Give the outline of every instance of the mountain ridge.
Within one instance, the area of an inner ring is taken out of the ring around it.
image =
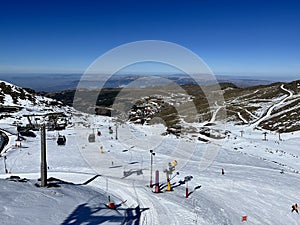
[[[198,122],[211,122],[213,115],[217,120],[221,113],[226,113],[226,122],[231,122],[235,124],[251,126],[257,129],[265,129],[270,131],[285,132],[291,132],[300,130],[300,116],[298,112],[300,108],[300,80],[289,82],[277,82],[266,85],[260,85],[248,87],[240,87],[231,83],[219,83],[224,99],[224,105],[210,106],[201,87],[194,84],[190,84],[180,85],[183,90],[182,96],[186,96],[185,100],[178,100],[178,97],[173,96],[173,100],[169,103],[165,100],[162,106],[163,110],[159,110],[155,109],[156,114],[152,114],[148,119],[141,116],[134,118],[126,118],[134,121],[144,119],[150,120],[155,117],[161,117],[169,128],[180,123],[182,119],[176,110],[172,105],[172,101],[176,98],[184,113],[190,117],[195,116],[189,114],[190,107],[196,107],[198,116],[200,118]],[[0,81],[0,93],[1,111],[18,111],[25,107],[28,111],[32,111],[32,107],[38,105],[46,111],[54,111],[65,106],[72,106],[74,96],[76,90],[68,90],[56,92],[35,92],[34,90],[21,88],[13,85],[9,83]],[[141,107],[135,103],[143,98],[135,99],[136,97],[145,95],[150,88],[144,88],[142,89],[134,88],[135,96],[128,94],[134,89],[109,88],[105,88],[99,93],[84,89],[77,90],[89,94],[98,95],[95,111],[97,114],[110,116],[115,101],[119,96],[121,91],[133,107]],[[165,97],[170,98],[173,86],[168,85],[164,87],[160,87],[163,91]],[[206,86],[208,90],[214,86]],[[132,109],[126,109],[126,112],[132,111]],[[186,102],[191,100],[193,104]],[[55,105],[56,109],[50,108]]]

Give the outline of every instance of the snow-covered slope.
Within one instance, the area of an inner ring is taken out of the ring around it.
[[[62,131],[47,131],[47,153],[48,177],[54,177],[71,183],[59,182],[60,187],[39,188],[34,185],[40,176],[40,132],[36,130],[37,138],[29,137],[20,143],[12,131],[17,128],[13,125],[16,116],[0,119],[0,128],[5,128],[10,139],[1,156],[0,163],[0,208],[1,224],[151,224],[202,224],[206,225],[225,224],[276,224],[299,224],[299,215],[291,212],[292,203],[299,203],[300,167],[298,148],[300,141],[300,132],[278,133],[264,130],[265,134],[256,128],[255,121],[262,122],[271,116],[274,111],[292,98],[285,89],[291,91],[292,89],[284,85],[281,89],[287,94],[268,107],[265,114],[258,115],[253,124],[238,125],[233,123],[226,123],[226,132],[217,120],[217,114],[210,125],[209,135],[201,135],[197,132],[204,129],[201,123],[184,124],[194,128],[192,132],[185,132],[180,136],[165,134],[166,127],[160,124],[154,125],[143,125],[126,122],[116,125],[114,118],[78,113],[74,113],[71,120],[73,125]],[[155,153],[153,160],[153,183],[155,183],[154,171],[158,170],[161,193],[153,193],[153,189],[149,187],[151,166],[151,149]],[[177,164],[173,173],[171,183],[174,191],[167,191],[165,170],[169,168],[169,163],[176,160]],[[108,196],[117,204],[122,203],[116,211],[105,208]],[[3,179],[16,175],[30,180],[23,183]],[[58,146],[56,141],[59,134],[67,137],[66,145]],[[186,185],[181,182],[188,176],[193,177],[188,183],[190,195],[186,198]],[[89,142],[88,138],[91,133],[101,131],[101,136],[96,136],[95,142]],[[19,117],[28,112],[24,109],[18,112]],[[242,216],[247,216],[247,221],[242,222]],[[200,136],[208,142],[198,141]],[[221,134],[222,139],[212,138]],[[226,174],[221,174],[222,168]]]
[[[16,179],[10,179],[6,180],[0,179],[1,205],[1,224],[20,224],[24,225],[41,224],[80,224],[85,223],[96,224],[95,221],[99,221],[99,224],[121,224],[124,220],[124,216],[113,210],[108,209],[104,204],[107,200],[104,195],[88,187],[60,181],[51,182],[59,187],[53,188],[39,188],[34,185],[38,182],[35,180],[24,180],[22,177],[20,180]]]
[[[247,124],[273,131],[284,132],[290,132],[300,130],[299,116],[300,98],[300,81],[295,81],[290,83],[279,83],[263,86],[259,86],[242,89],[233,89],[226,92],[225,93],[227,112],[229,120],[241,124]]]
[[[0,82],[0,102],[2,106],[2,107],[9,106],[15,106],[23,108],[25,108],[29,110],[34,106],[46,107],[51,105],[56,106],[60,105],[62,104],[52,99],[36,95],[33,90],[26,89],[19,87],[18,87],[7,82],[1,81]]]
[[[0,80],[0,118],[2,123],[12,124],[22,126],[30,125],[31,122],[31,128],[35,122],[40,122],[43,120],[48,120],[50,119],[42,116],[51,114],[56,113],[61,113],[61,115],[68,116],[72,112],[72,108],[64,106],[61,102],[45,97],[37,95],[33,90],[21,88],[9,83]],[[31,117],[28,119],[23,115],[28,115]],[[32,120],[29,123],[29,119]],[[38,117],[33,117],[36,115]],[[12,132],[15,133],[16,131]]]
[[[134,89],[127,91],[130,93],[135,93],[130,95],[122,93],[121,98],[123,102],[126,98],[132,106],[131,112],[128,116],[133,121],[143,121],[141,117],[141,112],[146,121],[153,116],[153,112],[156,112],[155,116],[163,117],[165,123],[170,127],[182,119],[191,120],[194,115],[194,108],[196,107],[198,115],[198,119],[202,122],[212,120],[225,114],[227,115],[226,120],[238,124],[243,124],[254,125],[259,128],[263,128],[269,130],[283,132],[290,132],[300,130],[299,120],[300,92],[300,80],[287,83],[277,83],[241,88],[229,83],[220,83],[225,102],[224,106],[215,102],[211,102],[209,107],[205,92],[209,91],[215,86],[208,86],[204,88],[194,84],[188,84],[180,86],[180,94],[177,87],[159,87],[154,93],[152,88]],[[98,97],[99,108],[98,113],[102,115],[108,115],[113,104],[118,107],[114,101],[118,99],[120,89],[105,89]],[[66,104],[71,105],[76,90],[69,90],[60,92],[50,93],[48,96],[61,100]],[[82,90],[82,96],[87,95],[96,95],[92,91]],[[82,108],[89,108],[83,101]],[[176,112],[181,111],[181,118]],[[124,110],[129,112],[129,109]]]
[[[76,184],[80,186],[90,179],[87,186],[92,188],[98,193],[85,195],[86,190],[64,185],[60,188],[38,189],[29,182],[26,187],[16,188],[16,194],[11,186],[4,185],[7,198],[0,198],[1,205],[7,208],[2,214],[7,216],[4,224],[9,224],[13,220],[17,224],[23,224],[19,218],[13,217],[17,214],[14,210],[26,216],[32,215],[36,218],[27,224],[58,224],[68,220],[71,214],[78,217],[82,223],[89,221],[77,210],[87,212],[95,211],[99,217],[95,216],[94,224],[101,224],[102,218],[114,217],[113,212],[102,209],[108,195],[111,195],[116,202],[128,201],[121,208],[135,208],[138,204],[142,208],[150,208],[141,213],[140,224],[240,224],[242,216],[246,215],[248,219],[247,224],[297,224],[299,216],[290,212],[292,204],[298,201],[298,187],[300,183],[299,171],[300,165],[297,153],[297,144],[300,140],[300,133],[282,135],[283,141],[278,142],[278,134],[268,134],[268,141],[263,141],[261,132],[245,126],[235,126],[228,124],[231,135],[225,140],[215,140],[208,143],[199,142],[195,140],[177,138],[172,135],[160,136],[161,129],[160,125],[145,126],[130,124],[124,124],[118,128],[118,140],[115,139],[115,134],[108,134],[109,126],[115,130],[113,121],[106,117],[83,116],[73,119],[77,126],[60,132],[68,137],[66,146],[56,146],[56,138],[57,132],[47,131],[47,145],[49,176],[59,178]],[[37,138],[29,138],[23,144],[24,148],[6,147],[11,149],[6,153],[6,161],[7,167],[11,174],[1,174],[3,178],[15,175],[32,179],[36,182],[39,177],[40,141],[39,134]],[[169,161],[177,160],[178,164],[175,170],[180,173],[172,181],[175,190],[167,193],[163,187],[163,193],[155,194],[149,186],[150,158],[149,149],[153,149],[155,153],[153,168],[160,171],[160,183],[166,182],[163,170],[167,165]],[[203,170],[199,163],[205,157],[208,144],[220,149],[209,167]],[[96,138],[96,143],[88,143],[88,135],[92,132],[91,128],[84,127],[78,121],[83,121],[101,131],[102,135]],[[179,185],[179,181],[190,175],[194,177],[189,183],[190,191],[201,184],[201,187],[185,199],[185,185]],[[51,212],[56,213],[55,208],[62,208],[57,216],[48,221],[42,209],[47,207],[45,202],[50,202]],[[16,195],[22,196],[22,194],[28,197],[19,197],[15,201],[28,201],[28,204],[40,209],[36,213],[21,205],[13,203]],[[112,219],[107,219],[107,224],[123,224]],[[126,218],[126,210],[120,210],[122,217]],[[0,163],[0,171],[4,171],[4,165]],[[240,137],[240,132],[243,128],[243,137]],[[220,174],[223,167],[225,174]],[[124,172],[129,172],[128,175],[124,176]],[[79,201],[76,196],[80,196]]]

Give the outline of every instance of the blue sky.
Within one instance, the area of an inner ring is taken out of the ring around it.
[[[216,74],[270,76],[278,75],[295,76],[300,75],[300,4],[295,1],[258,1],[254,0],[228,1],[201,0],[197,1],[128,1],[115,0],[99,1],[92,0],[88,1],[12,1],[1,1],[0,12],[0,73],[81,73],[97,58],[107,51],[118,46],[129,42],[141,40],[161,40],[173,42],[183,46],[198,54]]]

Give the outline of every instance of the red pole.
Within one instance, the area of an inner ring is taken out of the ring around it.
[[[186,198],[188,198],[188,182],[186,180]]]
[[[159,193],[159,172],[160,171],[156,170],[155,185],[155,191],[153,192],[158,193]]]

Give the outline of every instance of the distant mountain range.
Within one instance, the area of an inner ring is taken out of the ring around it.
[[[52,92],[65,90],[72,89],[76,88],[81,78],[82,74],[0,74],[0,80],[6,81],[12,83],[21,87],[26,87],[38,91]],[[264,85],[279,81],[285,82],[294,80],[296,79],[288,79],[284,76],[278,77],[268,77],[246,76],[215,75],[219,83],[223,83],[227,82],[232,83],[240,87],[244,87],[258,85]],[[106,82],[105,87],[110,88],[119,88],[127,85],[134,81],[141,76],[137,75],[124,74],[122,75],[118,74],[113,76]],[[180,74],[166,74],[161,76],[171,82],[174,82],[180,85],[189,84],[195,82],[188,76]],[[88,88],[93,86],[95,82],[93,81],[85,81],[84,85]],[[204,80],[202,84],[209,84],[210,81]],[[100,75],[96,77],[102,77]]]

